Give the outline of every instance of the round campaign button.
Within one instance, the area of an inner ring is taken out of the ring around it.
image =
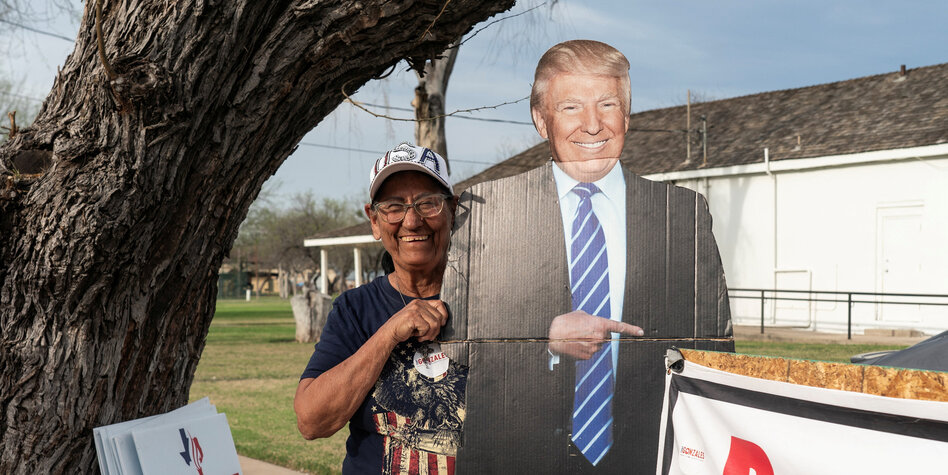
[[[431,379],[438,380],[442,378],[447,372],[449,365],[449,359],[441,349],[439,344],[434,342],[426,344],[418,351],[415,352],[413,360],[414,366],[421,374]]]

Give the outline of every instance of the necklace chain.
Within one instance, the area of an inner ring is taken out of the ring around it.
[[[396,289],[403,303],[403,307],[407,307],[407,302],[404,297],[404,294],[400,291],[399,279],[396,273],[395,278]]]

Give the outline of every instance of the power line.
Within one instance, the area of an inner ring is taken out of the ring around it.
[[[0,18],[0,23],[4,23],[36,33],[60,39],[62,39],[71,43],[74,43],[74,39],[69,38],[58,34],[41,30],[25,25],[4,19]]]
[[[43,100],[38,98],[8,92],[4,91],[0,91],[0,94],[11,97],[27,100],[39,102],[43,102]]]
[[[379,151],[355,148],[338,146],[308,142],[299,142],[300,145],[322,148],[337,150],[347,151],[370,154],[377,156],[385,155],[386,151]],[[474,164],[485,165],[494,165],[494,163],[468,160],[454,159],[450,159],[449,162]]]
[[[337,150],[356,152],[377,155],[377,156],[382,155],[386,152],[382,151],[379,151],[345,147],[322,144],[307,142],[299,142],[300,145],[323,148]]]
[[[534,126],[533,122],[518,121],[501,119],[483,118],[463,116],[458,115],[448,116],[462,119],[480,121],[498,123],[506,123],[520,125]]]

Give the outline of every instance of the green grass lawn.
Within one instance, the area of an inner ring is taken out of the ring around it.
[[[192,401],[207,395],[220,412],[226,413],[238,453],[247,456],[309,473],[340,473],[348,429],[343,429],[331,438],[306,442],[297,431],[292,403],[299,376],[307,363],[313,348],[313,344],[299,344],[294,341],[295,327],[289,302],[273,297],[247,302],[243,300],[219,300],[190,394]],[[844,345],[771,342],[736,341],[736,349],[738,353],[827,361],[848,362],[851,355],[864,352],[905,347],[880,345]]]
[[[313,345],[294,342],[295,326],[289,302],[275,298],[262,298],[249,302],[238,300],[219,300],[190,394],[193,401],[207,395],[220,412],[226,413],[238,453],[250,457],[306,472],[324,474],[340,472],[347,429],[328,439],[307,442],[298,434],[292,403],[298,380],[312,352]]]
[[[862,353],[885,350],[906,348],[906,345],[844,344],[802,343],[751,341],[744,341],[736,340],[735,345],[736,353],[764,356],[771,356],[800,359],[850,363],[850,356]]]

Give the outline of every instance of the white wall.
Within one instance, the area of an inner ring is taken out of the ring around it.
[[[908,159],[891,162],[877,161],[865,164],[731,176],[712,176],[679,180],[675,183],[699,191],[707,197],[714,221],[713,229],[720,250],[730,288],[771,288],[805,290],[948,294],[948,155],[943,154],[925,159]],[[948,329],[948,307],[860,303],[853,306],[854,333],[860,333],[867,328],[914,328],[931,334]],[[846,331],[847,303],[769,302],[765,307],[765,324],[805,327],[822,331]],[[736,324],[760,324],[760,300],[732,299],[732,315]],[[838,298],[824,294],[819,298]],[[871,299],[857,296],[856,300]]]

